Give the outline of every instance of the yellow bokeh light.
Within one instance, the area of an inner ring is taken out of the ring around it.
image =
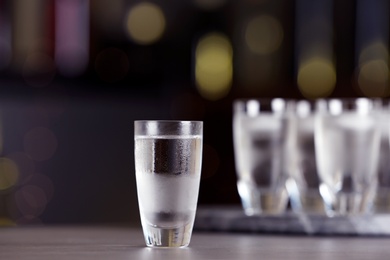
[[[283,40],[283,29],[279,21],[275,17],[267,15],[260,15],[250,20],[246,28],[245,33],[245,37],[246,43],[251,51],[257,54],[264,55],[270,54],[279,49]]]
[[[336,75],[335,68],[331,61],[324,58],[316,57],[309,60],[301,64],[298,70],[298,76],[297,80],[298,86],[300,90],[304,97],[309,98],[316,98],[325,97],[331,94],[335,86],[336,82]]]
[[[16,223],[12,220],[8,218],[1,218],[0,216],[0,227],[7,227],[16,226]]]
[[[384,43],[380,40],[373,42],[361,50],[359,57],[359,62],[357,74],[357,81],[358,87],[361,93],[366,96],[371,97],[384,97],[390,95],[389,80],[388,51],[388,49]]]
[[[147,2],[143,2],[131,8],[128,13],[127,18],[125,23],[128,34],[132,40],[139,44],[145,45],[154,43],[161,38],[165,29],[166,25],[165,15],[160,7],[152,3]]]
[[[371,60],[378,59],[387,59],[388,55],[388,51],[387,48],[384,43],[379,41],[376,41],[364,48],[361,52],[359,56],[359,65],[361,65],[366,62]]]
[[[3,157],[1,158],[0,159],[0,191],[8,189],[15,185],[18,181],[19,173],[17,165],[11,160],[7,158]]]
[[[233,52],[231,44],[228,38],[221,34],[215,33],[211,33],[201,38],[196,47],[195,60],[195,77],[199,93],[204,97],[211,100],[216,100],[225,96],[230,90],[232,82],[233,72]]]
[[[364,63],[360,66],[360,70],[358,76],[358,86],[361,91],[365,96],[374,97],[383,97],[389,95],[389,68],[385,61],[379,59],[377,60],[372,60]]]

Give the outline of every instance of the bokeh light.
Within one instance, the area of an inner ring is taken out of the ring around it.
[[[361,51],[359,55],[359,64],[361,64],[370,60],[375,59],[383,59],[387,60],[388,58],[388,50],[384,43],[381,41],[374,41],[374,42],[370,44]]]
[[[128,34],[133,41],[139,44],[146,45],[151,44],[159,40],[162,36],[165,30],[166,25],[166,21],[164,13],[162,9],[158,5],[148,2],[143,2],[132,7],[129,11],[125,22],[125,26]]]
[[[294,32],[295,36],[295,40],[296,65],[297,69],[296,74],[298,87],[302,95],[306,98],[320,98],[329,96],[335,88],[336,84],[336,69],[334,63],[334,21],[334,17],[332,1],[297,1],[295,8],[295,28]]]
[[[55,188],[53,183],[49,177],[43,174],[39,173],[37,173],[30,175],[27,179],[26,184],[34,186],[41,188],[44,192],[48,201],[49,201],[53,198],[54,194]]]
[[[18,69],[22,69],[28,55],[45,49],[43,38],[45,37],[41,26],[45,19],[45,15],[42,11],[42,6],[36,1],[31,1],[15,0],[9,2],[13,8],[11,24],[11,36],[12,48],[11,52],[12,58],[12,66]]]
[[[34,224],[42,222],[38,217],[43,213],[47,205],[52,198],[54,193],[54,186],[52,182],[49,177],[43,174],[35,173],[30,175],[21,183],[18,189],[5,198],[5,208],[8,215],[11,219],[15,220],[17,224]]]
[[[99,77],[104,81],[110,83],[114,83],[119,81],[123,79],[127,74],[129,70],[129,60],[126,53],[120,49],[114,48],[107,48],[99,53],[96,58],[95,63],[95,69]]]
[[[266,55],[270,54],[279,49],[283,40],[284,33],[281,25],[279,21],[275,17],[268,15],[260,15],[251,19],[248,24],[245,31],[245,37],[246,43],[251,51],[257,54],[262,55]]]
[[[32,174],[34,174],[35,170],[35,163],[30,156],[29,157],[26,153],[20,152],[15,152],[8,155],[6,156],[15,163],[17,167],[19,175],[18,185],[22,185],[26,183]]]
[[[336,73],[335,68],[333,64],[330,60],[319,57],[315,57],[317,58],[312,58],[305,62],[301,63],[298,69],[298,75],[297,80],[298,86],[303,96],[307,98],[317,98],[329,96],[335,88],[336,80]]]
[[[48,55],[40,52],[35,52],[37,53],[32,53],[28,55],[23,67],[23,77],[26,83],[31,86],[36,87],[44,87],[50,84],[54,78],[56,71],[54,60]]]
[[[90,41],[89,37],[90,23],[90,0],[79,0],[77,1],[55,1],[55,59],[59,73],[67,77],[74,77],[79,76],[84,73],[88,66],[89,60],[89,55]]]
[[[18,169],[16,164],[12,160],[8,158],[3,157],[1,158],[0,159],[0,191],[8,189],[12,187],[17,184],[19,175]]]
[[[224,35],[217,33],[211,33],[202,37],[197,44],[195,56],[195,77],[199,93],[205,98],[212,100],[217,100],[227,95],[231,87],[233,75],[233,49],[230,40]]]
[[[0,227],[7,227],[16,226],[16,223],[11,219],[3,217],[0,217]]]
[[[36,161],[43,161],[48,159],[52,157],[56,150],[58,145],[57,139],[53,132],[49,129],[44,127],[36,127],[27,132],[24,138],[24,147],[25,151],[30,157]]]
[[[357,82],[359,90],[361,91],[363,95],[371,97],[384,97],[390,95],[389,77],[388,54],[388,50],[385,45],[381,42],[375,42],[362,50],[359,56],[359,64],[357,74]]]
[[[21,188],[15,193],[15,201],[17,206],[19,210],[22,214],[24,216],[36,217],[41,215],[46,207],[48,201],[45,193],[40,187],[32,185],[26,185]]]
[[[383,97],[389,95],[389,69],[387,64],[382,60],[372,60],[361,64],[358,76],[358,84],[361,91],[365,96],[374,97]]]

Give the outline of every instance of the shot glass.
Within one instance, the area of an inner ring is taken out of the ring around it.
[[[375,210],[374,208],[375,213],[386,214],[390,213],[390,100],[377,100],[377,104],[381,109],[379,115],[377,117],[381,133],[380,150],[379,160],[378,177],[378,185],[374,204]]]
[[[315,154],[314,128],[315,114],[315,102],[306,100],[298,100],[291,106],[292,108],[295,120],[294,119],[293,129],[295,137],[292,141],[293,143],[293,150],[290,156],[294,157],[290,160],[296,160],[290,165],[293,165],[290,172],[291,174],[291,178],[288,182],[287,186],[293,211],[310,215],[325,215],[323,200],[320,194],[320,180],[317,168]]]
[[[377,185],[377,174],[379,158],[380,138],[381,136],[379,127],[375,118],[376,112],[373,106],[373,101],[366,98],[358,98],[356,99],[340,99],[318,100],[316,106],[315,138],[316,160],[321,181],[320,192],[325,204],[325,209],[328,216],[341,215],[358,215],[372,212],[372,207]]]
[[[189,246],[196,212],[200,180],[202,156],[203,122],[197,121],[134,121],[135,164],[137,191],[141,221],[146,245],[150,247],[184,247]]]
[[[286,101],[282,99],[278,98],[269,100],[238,100],[234,102],[233,127],[233,135],[237,181],[237,187],[244,211],[246,215],[276,215],[284,213],[288,202],[288,194],[286,188],[286,181],[288,177],[288,164],[287,151],[289,135],[289,118],[286,114]]]

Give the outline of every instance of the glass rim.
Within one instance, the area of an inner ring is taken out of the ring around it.
[[[318,104],[324,103],[326,104],[330,104],[336,102],[337,102],[344,106],[350,106],[362,104],[369,104],[370,106],[374,106],[372,105],[377,104],[378,100],[372,98],[366,97],[358,97],[356,98],[323,98],[315,100],[315,103]],[[361,103],[364,102],[366,103]]]
[[[203,123],[203,121],[199,120],[171,120],[167,119],[169,120],[134,120],[134,123],[190,123]]]
[[[315,102],[319,101],[323,101],[328,102],[334,100],[340,101],[343,102],[355,102],[359,100],[366,100],[372,102],[376,101],[377,99],[378,98],[362,97],[330,97],[328,98],[319,98],[313,101],[315,101]]]
[[[275,100],[282,100],[288,102],[286,101],[291,101],[295,100],[291,98],[277,97],[273,97],[267,98],[261,97],[263,98],[238,98],[233,101],[235,103],[246,103],[250,101],[263,102],[269,102],[269,103]]]
[[[382,109],[381,103],[378,103],[377,99],[366,97],[358,97],[356,98],[324,98],[316,100],[315,109],[316,113],[323,114],[327,114],[331,115],[336,116],[342,115],[344,113],[348,113],[364,115],[372,114]]]
[[[273,97],[275,98],[243,98],[234,100],[233,107],[234,113],[246,114],[250,116],[256,116],[269,114],[281,114],[285,113],[290,110],[291,104],[293,104],[294,100],[289,98]]]
[[[170,120],[134,120],[134,135],[137,136],[171,136],[182,135],[180,136],[187,135],[203,135],[203,121],[192,121]]]

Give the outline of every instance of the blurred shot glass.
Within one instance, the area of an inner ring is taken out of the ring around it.
[[[134,121],[135,167],[138,199],[141,221],[146,245],[150,247],[185,247],[189,245],[193,228],[196,211],[200,181],[202,156],[203,122],[197,121]]]
[[[275,215],[284,213],[288,202],[288,196],[285,183],[288,177],[287,146],[289,133],[288,128],[289,121],[286,112],[286,102],[284,99],[276,98],[269,100],[238,100],[234,102],[233,129],[233,134],[236,170],[237,174],[237,187],[245,214],[250,215],[258,215],[262,214]]]
[[[378,185],[374,204],[375,210],[374,208],[375,213],[386,214],[390,214],[390,100],[377,100],[377,104],[381,110],[377,117],[381,133],[380,150],[379,160],[378,177]]]
[[[320,192],[323,198],[326,212],[328,216],[341,215],[356,215],[370,213],[372,209],[377,185],[377,172],[379,159],[380,137],[380,131],[375,117],[376,113],[373,104],[372,100],[365,98],[358,98],[356,99],[340,99],[318,100],[316,106],[315,138],[316,160],[321,181]]]
[[[324,215],[325,213],[323,201],[319,191],[320,181],[317,169],[315,154],[314,127],[315,111],[315,101],[300,100],[295,102],[292,106],[294,116],[293,129],[295,137],[292,141],[293,143],[293,147],[290,156],[293,157],[290,161],[295,160],[291,165],[293,165],[290,172],[291,174],[291,178],[287,183],[291,204],[293,211],[310,215]]]

